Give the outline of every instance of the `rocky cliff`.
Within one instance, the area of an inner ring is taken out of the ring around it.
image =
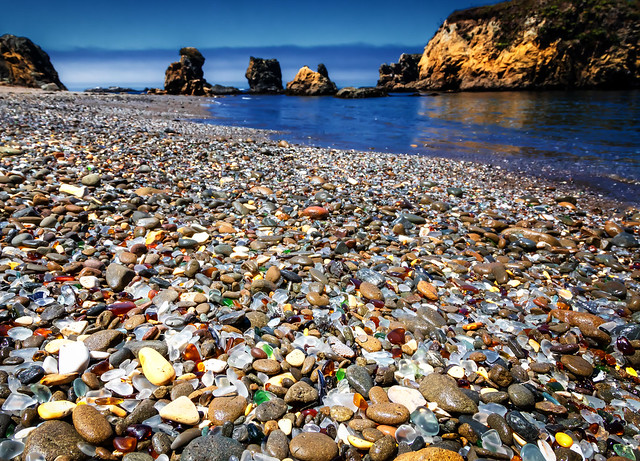
[[[400,56],[398,63],[386,64],[382,64],[379,69],[379,79],[377,85],[378,87],[389,91],[402,92],[411,92],[415,91],[413,84],[419,79],[419,63],[421,58],[421,54],[407,54],[405,53]]]
[[[411,85],[423,90],[565,89],[586,88],[630,88],[640,86],[640,2],[636,0],[514,0],[493,5],[454,12],[439,29],[426,47],[419,64],[419,79]]]
[[[0,84],[4,84],[37,88],[43,88],[49,90],[66,90],[65,86],[60,82],[58,74],[53,66],[47,53],[27,38],[7,34],[0,36]]]
[[[275,59],[264,59],[251,56],[249,64],[245,76],[247,78],[250,88],[249,92],[256,94],[264,93],[273,94],[277,94],[283,91],[281,68],[279,62]]]
[[[288,95],[309,96],[317,96],[332,95],[337,92],[337,86],[329,79],[328,72],[324,64],[319,64],[317,72],[312,71],[309,67],[305,66],[300,69],[293,80],[287,83],[286,92]]]

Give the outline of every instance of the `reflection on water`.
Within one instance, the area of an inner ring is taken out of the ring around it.
[[[443,156],[495,163],[508,167],[585,182],[618,197],[640,194],[640,91],[619,92],[520,92],[443,94],[435,97],[394,96],[380,99],[344,100],[329,97],[313,98],[274,96],[229,97],[215,100],[211,107],[214,123],[269,129],[285,132],[285,137],[291,141],[338,148]],[[616,176],[624,182],[610,179]]]

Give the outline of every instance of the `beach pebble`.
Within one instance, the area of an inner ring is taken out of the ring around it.
[[[173,366],[159,353],[155,350],[149,347],[144,347],[138,351],[138,358],[145,377],[153,384],[160,386],[165,385],[173,381],[176,375]]]
[[[302,461],[330,461],[338,455],[338,448],[336,443],[329,436],[316,432],[304,432],[294,437],[289,444],[289,450],[292,456]]]
[[[196,407],[192,401],[186,396],[180,396],[162,408],[159,413],[162,418],[179,423],[189,425],[197,425],[200,421],[200,416]]]
[[[88,442],[92,444],[101,444],[113,436],[113,431],[111,426],[104,415],[91,405],[78,405],[73,410],[72,415],[73,425],[78,433]]]

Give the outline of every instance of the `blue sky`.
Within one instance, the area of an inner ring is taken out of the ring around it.
[[[0,18],[0,32],[29,37],[49,53],[64,82],[70,87],[88,84],[123,84],[129,81],[139,86],[144,83],[156,85],[162,81],[164,70],[171,60],[177,60],[177,50],[184,45],[223,52],[206,53],[205,78],[216,83],[237,84],[242,81],[249,54],[259,55],[260,50],[289,50],[285,54],[293,60],[303,60],[305,56],[326,61],[334,52],[334,73],[341,72],[347,80],[350,74],[359,82],[375,83],[379,64],[390,61],[389,51],[420,52],[445,18],[454,10],[496,2],[489,0],[460,0],[442,1],[408,0],[396,3],[382,0],[307,1],[301,0],[242,0],[224,1],[200,0],[188,2],[148,0],[89,1],[65,0],[59,2],[32,0],[3,2]],[[357,53],[365,49],[374,54],[366,69],[358,68]],[[312,60],[292,67],[318,64]],[[212,64],[219,64],[217,81]],[[291,55],[291,50],[298,50],[297,58]],[[244,53],[244,62],[240,64],[240,53]]]

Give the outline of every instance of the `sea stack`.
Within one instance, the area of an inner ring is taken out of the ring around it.
[[[198,49],[193,47],[185,47],[180,49],[180,61],[176,62],[170,64],[165,73],[164,90],[166,94],[178,95],[207,96],[231,94],[236,94],[240,91],[236,88],[209,84],[204,77],[203,66],[205,61],[204,57]]]
[[[337,91],[336,85],[329,79],[328,72],[324,64],[319,64],[316,72],[312,71],[309,67],[304,66],[300,69],[292,82],[287,83],[286,92],[287,95],[305,96],[319,96],[334,95]]]
[[[606,2],[593,2],[581,7],[577,2],[513,0],[492,5],[457,11],[450,15],[427,45],[419,63],[419,76],[415,86],[423,90],[442,90],[446,91],[477,90],[580,89],[588,88],[613,89],[635,88],[640,86],[640,31],[638,27],[639,3],[625,0],[613,0]]]
[[[205,61],[204,57],[197,48],[191,47],[185,47],[180,49],[180,61],[172,63],[166,69],[164,87],[166,93],[176,95],[180,94],[200,96],[205,94],[205,88],[209,85],[204,78],[203,66]]]
[[[18,37],[13,35],[5,34],[0,37],[0,84],[38,88],[49,90],[67,90],[61,82],[57,72],[51,63],[48,54],[26,37]]]
[[[249,63],[245,76],[247,79],[250,87],[249,92],[255,94],[278,94],[283,92],[282,75],[280,65],[277,59],[268,59],[256,58],[252,56]]]

